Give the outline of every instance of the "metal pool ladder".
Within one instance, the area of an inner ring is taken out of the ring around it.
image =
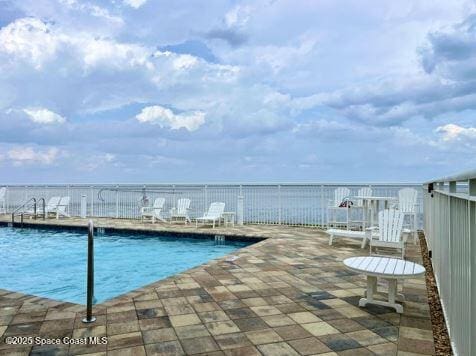
[[[33,218],[36,219],[38,214],[37,213],[37,206],[39,202],[42,202],[42,211],[43,221],[46,217],[46,205],[45,200],[46,199],[42,198],[37,199],[33,197],[28,200],[12,212],[12,226],[14,226],[15,220],[15,215],[20,215],[21,219],[21,226],[23,226],[24,215],[24,211],[21,209],[23,209],[33,203]],[[19,214],[17,213],[21,210],[22,210]]]

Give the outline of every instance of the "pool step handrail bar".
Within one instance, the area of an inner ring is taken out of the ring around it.
[[[39,202],[42,202],[42,212],[43,220],[45,220],[46,216],[46,203],[45,198],[42,197],[38,199],[36,203],[39,204]],[[36,216],[35,217],[36,219]]]
[[[37,202],[36,198],[33,197],[27,200],[27,201],[17,208],[12,212],[12,226],[14,226],[15,220],[14,222],[15,216],[15,214],[22,210],[22,211],[19,215],[21,216],[21,225],[23,225],[23,220],[24,214],[23,209],[27,206],[32,202],[33,202],[33,215],[36,220]]]
[[[82,323],[92,323],[96,321],[96,318],[92,314],[92,309],[94,294],[94,230],[93,221],[89,219],[88,226],[88,250],[87,273],[87,294],[86,313],[86,317],[82,319]]]

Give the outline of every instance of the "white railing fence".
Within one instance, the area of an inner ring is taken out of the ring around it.
[[[86,201],[86,215],[94,217],[110,217],[135,219],[140,218],[140,207],[145,203],[151,205],[156,197],[166,197],[165,211],[169,211],[180,197],[191,198],[191,218],[201,216],[208,208],[209,204],[214,201],[226,202],[226,211],[236,212],[238,221],[242,217],[244,223],[255,224],[276,224],[322,226],[327,223],[327,208],[329,200],[333,199],[334,191],[338,186],[347,186],[351,191],[351,195],[357,195],[357,190],[364,186],[371,186],[374,195],[396,197],[400,189],[407,187],[421,188],[421,184],[164,184],[76,185],[33,185],[25,186],[13,185],[7,186],[6,203],[7,212],[11,212],[31,197],[48,199],[53,196],[71,196],[69,212],[72,216],[81,216],[81,200]],[[422,195],[419,194],[419,221],[422,217]],[[242,213],[239,208],[241,199],[243,206]]]
[[[458,355],[474,355],[476,348],[476,170],[453,176],[439,179],[424,184],[424,229],[429,251],[431,251],[432,263],[443,309],[454,353]]]

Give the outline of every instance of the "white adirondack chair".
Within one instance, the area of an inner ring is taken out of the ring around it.
[[[6,187],[2,187],[1,189],[0,187],[0,213],[5,214],[6,214],[6,194],[7,190]]]
[[[67,212],[69,211],[70,197],[68,196],[65,196],[61,197],[60,201],[55,210],[56,215],[56,219],[59,219],[61,216],[70,217],[69,213]]]
[[[198,222],[202,222],[203,224],[207,222],[212,222],[213,228],[215,228],[215,223],[221,224],[220,223],[221,218],[222,220],[222,215],[224,211],[225,207],[225,203],[221,202],[215,202],[211,203],[209,208],[207,212],[202,217],[198,217],[196,220],[196,227],[198,227]]]
[[[417,240],[417,201],[418,193],[416,189],[410,188],[403,188],[398,193],[399,200],[398,201],[398,209],[405,214],[404,224],[404,228],[406,233],[412,233],[414,240],[415,244]]]
[[[184,219],[185,223],[190,222],[191,224],[191,220],[188,214],[188,213],[190,209],[190,203],[191,203],[190,199],[184,198],[177,200],[177,205],[176,207],[171,209],[170,212],[170,223],[174,220],[180,220]]]
[[[340,187],[334,190],[334,199],[329,200],[328,211],[328,217],[327,221],[328,229],[332,224],[332,226],[341,225],[345,225],[348,230],[349,226],[349,209],[346,207],[340,207],[341,203],[347,199],[350,195],[350,190],[346,187]],[[339,212],[345,212],[346,217],[346,221],[339,221],[338,218]]]
[[[370,255],[372,255],[373,247],[381,247],[399,249],[401,250],[401,257],[403,260],[405,253],[405,244],[402,236],[403,234],[403,229],[404,213],[397,209],[386,209],[379,212],[378,217],[379,224],[378,228],[369,228],[373,230],[372,237],[377,235],[378,239],[370,238]]]
[[[56,214],[57,212],[57,208],[61,201],[62,197],[58,196],[52,196],[48,201],[45,207],[45,214],[47,218],[49,214]]]
[[[363,199],[356,199],[351,206],[349,211],[350,221],[351,224],[357,223],[363,227],[365,227],[365,217],[366,213]],[[363,187],[358,190],[357,196],[362,197],[368,197],[372,196],[372,189],[369,187]],[[357,218],[354,217],[357,213]]]
[[[165,219],[162,217],[162,213],[165,202],[165,198],[155,198],[154,202],[152,207],[142,207],[141,210],[141,219],[143,222],[145,218],[150,218],[153,224],[154,223],[155,223],[156,218],[157,219],[165,223]]]

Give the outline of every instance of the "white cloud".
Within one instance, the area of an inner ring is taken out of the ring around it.
[[[106,153],[102,154],[97,154],[91,155],[87,157],[84,160],[80,158],[78,167],[80,170],[89,171],[93,171],[100,167],[105,165],[107,164],[116,163],[116,155],[110,153]]]
[[[197,111],[186,114],[174,114],[172,110],[158,105],[143,108],[140,114],[135,117],[139,122],[146,123],[156,124],[162,127],[168,127],[174,130],[184,128],[191,132],[196,130],[205,123],[205,112]]]
[[[45,124],[53,124],[57,123],[60,124],[65,122],[66,120],[64,117],[54,112],[44,108],[27,108],[22,110],[28,115],[30,120],[36,123]]]
[[[36,69],[40,69],[45,61],[51,58],[55,53],[58,47],[59,42],[57,37],[49,31],[47,24],[36,18],[21,18],[7,25],[0,30],[0,51],[16,59],[24,60],[31,63]]]
[[[36,150],[31,147],[18,147],[10,149],[7,153],[6,156],[15,166],[19,166],[25,164],[37,163],[45,165],[51,165],[57,160],[60,155],[60,151],[57,147],[52,147],[42,151],[40,150]]]
[[[467,128],[454,124],[445,124],[447,125],[439,126],[436,130],[436,132],[441,133],[443,141],[453,141],[463,139],[476,139],[476,128],[472,127]]]
[[[123,2],[127,5],[136,9],[144,5],[147,1],[148,0],[124,0]]]
[[[246,25],[249,20],[251,16],[252,8],[248,6],[237,5],[230,10],[225,14],[225,22],[228,27],[242,27]]]
[[[173,67],[178,70],[187,69],[192,68],[198,61],[196,57],[189,55],[179,55],[173,62]]]

